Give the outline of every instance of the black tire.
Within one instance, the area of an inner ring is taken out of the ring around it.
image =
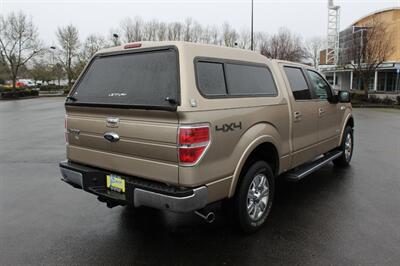
[[[264,161],[256,161],[250,164],[249,164],[245,171],[243,172],[234,197],[232,200],[233,213],[239,225],[244,232],[254,232],[260,228],[265,222],[270,212],[273,203],[275,188],[274,176],[270,166]],[[256,188],[264,188],[264,191],[256,193],[260,196],[257,203],[257,198],[249,199],[249,197],[256,195],[253,190],[257,181],[260,181],[260,185]],[[265,186],[261,185],[261,180],[264,180],[268,188],[267,202],[262,201],[265,190]],[[255,208],[254,212],[248,212],[248,203],[251,207],[253,202]],[[256,214],[257,207],[260,211]],[[249,191],[252,186],[252,192]],[[263,214],[260,214],[261,210]]]
[[[334,165],[341,167],[346,167],[349,165],[352,158],[354,147],[354,143],[353,130],[350,126],[346,126],[345,130],[344,130],[342,142],[340,147],[339,149],[344,152],[341,156],[334,160],[333,161]],[[348,142],[348,138],[350,138],[350,143]]]

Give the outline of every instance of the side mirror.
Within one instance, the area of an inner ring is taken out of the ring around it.
[[[339,91],[339,92],[337,96],[339,102],[344,103],[349,103],[351,99],[350,96],[350,92],[348,91]]]

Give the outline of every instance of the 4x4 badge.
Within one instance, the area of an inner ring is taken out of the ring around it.
[[[234,131],[236,129],[242,129],[242,124],[241,122],[237,123],[233,122],[234,123],[224,124],[221,126],[216,125],[215,128],[216,131],[221,131],[225,133],[225,132]]]

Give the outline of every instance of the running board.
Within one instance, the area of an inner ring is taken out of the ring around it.
[[[343,152],[344,151],[339,151],[335,150],[337,151],[332,151],[327,153],[322,157],[316,160],[309,163],[306,163],[292,170],[291,170],[285,174],[285,178],[290,181],[298,181],[310,174],[316,171],[333,160],[341,156]]]

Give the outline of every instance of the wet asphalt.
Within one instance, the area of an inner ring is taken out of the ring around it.
[[[400,110],[355,109],[355,152],[351,166],[346,169],[337,169],[330,164],[298,183],[278,182],[274,208],[264,228],[255,234],[244,235],[217,209],[217,220],[212,224],[207,224],[192,213],[180,215],[151,209],[141,209],[134,211],[126,206],[109,209],[94,196],[73,188],[60,181],[58,162],[65,159],[64,136],[64,111],[62,98],[41,98],[15,101],[0,101],[0,265],[106,265],[110,264],[149,265],[273,265],[277,264],[304,265],[400,265]]]

